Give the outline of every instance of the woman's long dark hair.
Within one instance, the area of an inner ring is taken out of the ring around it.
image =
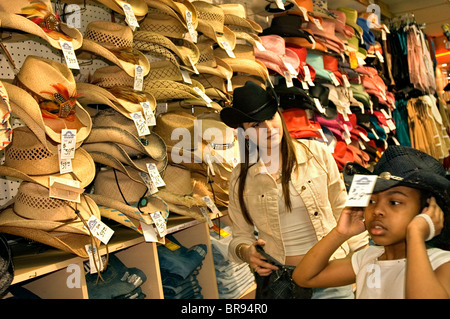
[[[294,140],[290,135],[281,112],[277,111],[281,119],[283,132],[283,136],[280,145],[282,157],[282,164],[281,175],[282,191],[284,196],[285,204],[289,211],[291,210],[291,204],[289,192],[289,183],[292,170],[297,168],[297,161],[295,149]],[[245,138],[244,158],[244,162],[241,164],[238,182],[238,194],[239,202],[243,216],[250,225],[252,221],[244,201],[244,191],[248,170],[254,163],[250,165],[249,160],[250,155],[249,152],[249,141]]]

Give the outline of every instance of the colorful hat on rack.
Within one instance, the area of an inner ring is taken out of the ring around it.
[[[88,24],[84,35],[83,44],[80,49],[83,51],[88,51],[98,56],[100,56],[117,65],[126,71],[130,76],[135,77],[135,65],[140,65],[143,69],[143,76],[147,75],[150,69],[150,65],[148,59],[139,51],[133,48],[133,32],[130,27],[116,23],[105,21],[95,21]]]
[[[337,53],[341,53],[345,50],[345,46],[342,40],[336,36],[335,32],[335,28],[336,20],[324,19],[322,23],[322,29],[319,29],[313,22],[308,22],[308,27],[311,31],[316,41],[321,43],[329,49]]]
[[[0,80],[0,150],[5,149],[11,142],[13,131],[10,121],[11,113],[11,106],[9,101],[9,97],[6,89]]]
[[[357,37],[362,39],[363,37],[363,31],[361,27],[357,24],[358,12],[357,10],[350,8],[342,7],[340,7],[336,10],[339,11],[344,12],[346,16],[346,22],[345,20],[346,25],[350,26],[351,27],[355,30]]]
[[[100,241],[96,238],[92,236],[87,228],[87,222],[92,215],[100,219],[100,213],[96,204],[89,195],[81,194],[79,203],[49,197],[49,189],[36,183],[22,182],[19,187],[18,191],[14,198],[6,204],[7,208],[0,213],[0,232],[30,239],[79,256],[83,258],[89,258],[85,246],[94,243],[98,248]],[[77,210],[78,214],[74,211]]]
[[[191,2],[187,0],[145,0],[149,8],[149,12],[153,12],[156,11],[168,16],[176,19],[179,23],[183,25],[185,30],[185,33],[188,32],[188,23],[191,23],[193,29],[197,29],[199,16],[198,15],[197,10]],[[190,18],[187,16],[190,15]]]
[[[18,0],[16,1],[3,1],[0,4],[0,19],[2,29],[10,29],[19,30],[29,34],[35,35],[45,40],[53,47],[57,49],[61,49],[59,40],[63,40],[72,42],[73,49],[76,50],[80,48],[84,38],[77,28],[70,28],[66,23],[62,22],[59,17],[55,15],[50,0]]]
[[[59,62],[34,56],[27,56],[21,68],[14,81],[14,85],[4,83],[9,95],[13,113],[18,117],[40,137],[39,139],[44,145],[48,144],[46,139],[42,137],[42,131],[52,140],[57,143],[61,143],[61,129],[77,129],[76,139],[77,147],[89,135],[92,125],[91,118],[89,114],[81,105],[77,100],[78,94],[76,88],[76,83],[72,72],[66,65]]]
[[[313,0],[313,10],[312,15],[318,17],[320,17],[328,19],[335,19],[336,17],[332,11],[328,10],[328,5],[327,0]]]
[[[303,20],[300,16],[296,15],[284,15],[282,16],[277,16],[272,19],[270,27],[265,29],[262,34],[263,35],[275,34],[284,37],[297,37],[302,38],[312,44],[311,36],[312,38],[312,34],[309,29],[302,29]]]

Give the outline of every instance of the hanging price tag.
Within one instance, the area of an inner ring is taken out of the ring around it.
[[[192,68],[195,74],[199,74],[199,72],[190,55],[187,55],[188,60],[191,65]]]
[[[277,4],[278,9],[285,10],[284,4],[282,0],[275,0],[276,6]]]
[[[211,228],[215,225],[212,222],[210,217],[205,207],[200,207],[200,210],[202,214],[205,218],[207,223],[208,223],[209,228]]]
[[[219,214],[220,216],[220,212],[215,204],[211,199],[209,196],[205,196],[201,198],[205,201],[205,202],[208,207],[212,212],[214,214]]]
[[[151,134],[148,126],[146,121],[141,112],[133,112],[135,113],[131,113],[130,115],[133,120],[137,130],[139,136],[143,136]]]
[[[68,68],[73,69],[80,69],[73,47],[72,42],[68,41],[60,40],[59,41],[66,63]]]
[[[346,206],[351,207],[366,207],[368,204],[374,187],[378,176],[370,175],[360,175],[356,174],[353,178],[352,184],[351,184],[347,199]]]
[[[142,66],[139,65],[135,65],[135,69],[134,84],[134,90],[141,91],[142,91],[143,87],[143,78],[144,78],[143,74],[143,70]]]
[[[80,196],[84,191],[84,189],[80,188],[80,181],[71,180],[54,176],[49,176],[49,197],[56,198],[69,201],[80,203]]]
[[[294,86],[292,78],[292,74],[288,71],[285,71],[284,74],[286,85],[287,88],[289,88]]]
[[[122,3],[122,8],[125,14],[126,19],[125,20],[132,30],[135,31],[135,29],[139,27],[139,25],[134,13],[130,4],[126,3]]]
[[[184,82],[190,84],[192,84],[192,81],[189,74],[186,70],[180,69],[181,74]]]
[[[335,86],[339,86],[340,84],[335,75],[333,72],[329,72],[329,75],[332,81],[332,82]]]
[[[167,233],[167,228],[165,219],[162,216],[160,212],[154,212],[156,213],[151,213],[150,215],[153,221],[158,234],[160,237],[164,237]]]
[[[70,159],[74,158],[75,154],[76,138],[76,133],[77,133],[76,129],[62,129],[61,132],[61,153],[60,158],[65,159]]]
[[[92,247],[90,244],[86,244],[88,245],[85,245],[85,249],[89,257],[89,274],[93,274],[97,273],[97,268],[99,270],[98,271],[102,271],[104,266],[103,262],[103,258],[99,257],[99,255],[96,247]]]
[[[102,243],[106,245],[108,243],[114,232],[114,231],[94,215],[91,215],[91,216],[87,222],[87,224],[90,230],[94,237],[98,238]]]
[[[151,179],[149,175],[150,174],[148,174],[144,172],[140,171],[139,174],[142,179],[146,185],[150,193],[150,194],[154,194],[158,192],[158,189]]]
[[[319,99],[318,98],[314,98],[314,102],[316,107],[321,113],[325,113],[325,110],[321,104]]]
[[[212,107],[211,103],[213,102],[200,88],[196,87],[193,88],[200,97],[206,102],[208,107]]]
[[[186,12],[186,23],[188,28],[188,32],[192,42],[197,43],[197,40],[198,34],[193,25],[192,16],[192,12],[188,10]]]
[[[64,174],[69,173],[73,171],[72,162],[73,161],[69,158],[65,159],[61,158],[61,144],[58,144],[59,165],[60,170],[60,174]]]
[[[156,186],[157,187],[162,187],[166,185],[164,181],[160,175],[159,171],[157,169],[156,165],[153,163],[146,163],[147,169],[149,173],[151,179]]]
[[[351,85],[346,74],[342,74],[344,85],[346,88],[349,88]]]
[[[256,39],[255,44],[256,48],[261,51],[266,51],[266,50],[262,43],[257,40]]]
[[[147,102],[140,102],[141,105],[143,109],[145,119],[148,126],[155,126],[156,124],[156,119],[152,109],[151,108],[149,103]]]
[[[227,41],[223,41],[221,42],[223,46],[223,47],[230,58],[236,58],[234,53],[230,45]]]

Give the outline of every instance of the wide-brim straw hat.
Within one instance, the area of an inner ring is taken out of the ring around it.
[[[60,174],[59,161],[59,157],[57,152],[51,153],[37,138],[30,129],[24,126],[15,128],[14,136],[12,142],[5,152],[4,165],[0,165],[0,175],[16,178],[22,180],[36,183],[46,187],[49,187],[49,180],[50,176],[79,181],[81,188],[85,187],[91,183],[95,176],[95,165],[93,160],[87,152],[80,148],[76,148],[74,157],[72,160],[72,166],[73,172],[69,173]]]
[[[199,73],[203,74],[204,73],[213,75],[229,80],[233,75],[233,69],[222,59],[215,56],[214,53],[213,46],[214,42],[211,40],[205,40],[207,41],[198,42],[197,45],[201,53],[196,67]]]
[[[83,41],[83,37],[79,30],[75,28],[70,28],[67,24],[60,21],[55,15],[50,0],[40,0],[40,3],[31,3],[27,0],[19,0],[15,1],[2,1],[0,4],[0,19],[2,29],[13,29],[22,31],[29,34],[35,35],[45,40],[54,48],[61,50],[61,48],[59,40],[68,40],[72,42],[73,49],[76,50],[80,48]],[[59,21],[58,23],[61,31],[68,37],[60,37],[55,31],[51,32],[46,32],[42,27],[25,16],[27,13],[30,18],[35,17],[42,20],[45,17],[42,23],[50,30],[49,26],[55,24],[54,20]],[[43,7],[46,7],[46,13],[43,12]],[[38,10],[30,8],[38,6]],[[28,7],[30,9],[24,9]]]
[[[161,12],[174,18],[185,27],[187,32],[187,15],[188,11],[191,12],[192,28],[196,29],[198,25],[198,14],[196,9],[190,1],[186,0],[145,0],[150,10],[155,9]]]
[[[255,59],[254,51],[254,47],[250,45],[236,44],[235,48],[233,51],[236,57],[237,58],[231,58],[227,55],[226,51],[221,48],[214,49],[214,55],[224,61],[232,68],[233,72],[237,72],[251,75],[256,76],[266,81],[269,77],[269,72],[266,66],[261,62]]]
[[[90,131],[92,124],[91,118],[89,114],[76,99],[78,95],[76,89],[76,83],[72,72],[65,64],[48,59],[29,55],[25,60],[19,72],[16,76],[14,82],[18,87],[11,85],[5,85],[9,95],[10,99],[16,106],[13,111],[20,118],[30,127],[43,129],[50,138],[57,143],[61,143],[61,129],[77,129],[76,142],[78,145],[86,138]],[[59,107],[59,114],[50,114],[55,118],[44,117],[41,111],[48,101]]]
[[[100,56],[117,65],[133,77],[135,76],[135,69],[136,65],[140,65],[143,70],[142,72],[143,76],[147,75],[150,69],[150,63],[143,53],[133,48],[133,32],[129,26],[107,21],[94,21],[87,25],[83,40],[83,44],[80,49],[82,51],[88,51],[98,56]],[[123,58],[126,55],[130,55],[132,54],[136,60],[135,62],[130,62]],[[114,53],[112,49],[117,52]],[[117,56],[123,56],[121,58]]]
[[[153,224],[153,220],[150,214],[160,211],[166,222],[169,215],[169,211],[167,203],[156,195],[147,195],[148,190],[146,185],[137,182],[131,179],[126,175],[119,171],[109,170],[101,170],[98,174],[94,182],[94,193],[90,195],[97,205],[112,208],[121,212],[127,216],[133,218],[138,221],[149,225]]]
[[[114,109],[131,120],[131,113],[142,112],[143,108],[140,102],[127,100],[126,97],[126,91],[120,98],[119,94],[114,94],[110,91],[99,86],[88,83],[77,83],[77,91],[81,94],[78,100],[82,105],[87,106],[94,104],[106,105]],[[156,107],[156,100],[151,94],[144,92],[139,92],[142,96],[142,102],[148,103],[153,112]],[[115,88],[119,91],[120,91],[120,88]]]
[[[181,22],[176,18],[160,10],[149,7],[149,11],[145,18],[140,22],[140,30],[150,31],[158,33],[167,37],[178,39],[183,39],[188,31],[186,24]]]
[[[165,143],[157,133],[153,132],[152,133],[144,136],[139,136],[133,120],[126,118],[116,111],[111,109],[99,111],[93,118],[94,125],[93,127],[93,131],[86,141],[86,144],[90,143],[105,142],[111,142],[119,144],[125,149],[130,156],[137,156],[141,154],[145,154],[158,161],[162,161],[166,156],[167,152]]]
[[[191,3],[197,9],[198,21],[197,31],[202,33],[205,36],[209,38],[214,40],[221,48],[226,49],[226,47],[223,43],[224,41],[228,42],[230,49],[233,50],[235,46],[236,42],[236,37],[234,33],[228,27],[224,25],[225,20],[225,16],[223,10],[219,6],[213,5],[204,1],[195,1]]]
[[[201,98],[200,94],[194,90],[195,87],[199,88],[204,94],[205,90],[204,87],[197,81],[191,79],[192,84],[182,83],[170,80],[154,80],[147,78],[144,80],[143,89],[144,91],[148,92],[154,96],[157,102],[164,102],[169,100],[182,99]]]
[[[45,244],[67,252],[72,253],[84,258],[89,257],[84,246],[93,243],[97,246],[99,245],[99,240],[91,236],[89,231],[81,219],[82,217],[87,224],[88,219],[93,215],[99,219],[101,218],[100,213],[96,204],[89,195],[81,194],[80,199],[80,203],[69,202],[64,200],[49,197],[48,188],[35,183],[22,182],[15,197],[11,201],[6,204],[7,208],[0,213],[0,232],[31,239],[37,242]],[[75,213],[75,209],[77,209],[81,218]]]
[[[246,10],[242,4],[234,3],[228,3],[224,4],[220,4],[219,7],[223,10],[225,19],[224,22],[225,25],[232,25],[241,27],[246,29],[250,29],[253,32],[258,33],[262,33],[262,28],[259,24],[252,20],[247,18],[246,14]]]
[[[149,44],[157,44],[162,46],[169,50],[176,55],[185,67],[192,69],[190,59],[194,65],[198,62],[200,56],[200,52],[197,46],[191,41],[187,39],[170,39],[163,35],[156,32],[148,31],[136,31],[134,34],[134,47],[141,51],[151,51],[154,49]]]
[[[10,105],[8,93],[2,82],[0,80],[0,128],[1,126],[0,135],[0,150],[5,149],[11,142],[13,132],[10,120],[11,116],[11,105]]]
[[[144,18],[148,11],[148,7],[145,1],[146,0],[95,0],[98,2],[106,6],[112,10],[123,15],[125,15],[122,5],[123,4],[125,3],[130,5],[135,16],[138,21],[142,20]]]

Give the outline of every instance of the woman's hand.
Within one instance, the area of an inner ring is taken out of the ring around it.
[[[340,234],[349,238],[361,233],[366,230],[364,222],[364,208],[360,207],[345,207],[341,213],[338,223],[336,227],[336,231]]]
[[[267,262],[264,258],[256,249],[256,245],[262,246],[262,248],[265,244],[265,240],[259,239],[251,245],[247,250],[247,259],[250,266],[256,272],[261,276],[267,276],[271,274],[272,270],[276,270],[279,268]]]
[[[421,213],[430,216],[434,226],[435,232],[436,237],[442,230],[444,222],[444,215],[442,209],[438,206],[434,197],[432,197],[427,200],[429,206],[424,208]],[[417,234],[425,241],[430,233],[430,229],[428,224],[425,219],[420,217],[421,218],[413,218],[408,225],[407,230],[408,233],[412,233]]]

